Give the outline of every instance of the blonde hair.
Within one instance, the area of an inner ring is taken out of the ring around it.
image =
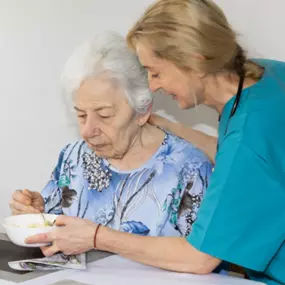
[[[216,73],[222,71],[236,72],[239,76],[243,76],[255,79],[261,79],[263,72],[263,68],[252,61],[247,59],[244,51],[238,43],[236,34],[232,29],[223,12],[212,0],[160,0],[151,5],[128,33],[127,40],[129,46],[134,50],[137,41],[146,41],[150,46],[157,57],[171,61],[179,67],[185,70],[191,70],[206,73]]]

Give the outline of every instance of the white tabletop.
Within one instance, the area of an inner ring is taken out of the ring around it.
[[[199,275],[176,273],[142,265],[123,258],[119,256],[112,256],[90,263],[87,270],[82,271],[68,270],[55,273],[21,283],[21,285],[88,285],[86,284],[93,285],[101,284],[108,285],[149,285],[153,284],[160,285],[189,285],[193,284],[198,285],[259,285],[263,283],[261,283],[234,277],[217,274]]]
[[[95,251],[91,251],[87,256],[88,269],[83,271],[69,270],[65,270],[54,272],[34,272],[23,274],[14,273],[0,270],[0,285],[11,285],[15,284],[26,285],[84,285],[88,284],[121,285],[146,285],[144,284],[168,285],[172,284],[179,285],[189,284],[201,285],[257,285],[261,283],[234,277],[216,274],[202,275],[185,274],[170,272],[151,267],[145,266],[118,256],[112,256],[108,253]],[[0,233],[0,245],[2,240],[7,240],[6,236]],[[0,254],[0,260],[3,264],[9,260],[1,260]]]

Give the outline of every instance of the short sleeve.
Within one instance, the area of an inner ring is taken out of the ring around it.
[[[62,170],[62,166],[65,154],[65,152],[68,147],[67,145],[60,153],[57,164],[55,168],[52,173],[50,180],[44,188],[41,193],[44,199],[45,205],[45,213],[56,214],[62,214],[62,191],[61,187],[63,183],[61,174]],[[69,177],[64,178],[67,180],[68,178]]]
[[[191,232],[193,223],[194,223],[197,217],[197,213],[199,209],[207,188],[212,171],[213,165],[209,161],[205,161],[197,167],[192,167],[188,164],[183,167],[183,171],[182,175],[183,177],[181,185],[183,190],[183,194],[181,199],[180,208],[178,219],[178,227],[183,236],[187,235]]]
[[[41,193],[44,199],[45,205],[45,213],[51,214],[55,214],[59,215],[63,213],[62,210],[62,194],[61,190],[57,185],[56,181],[52,180],[49,181],[49,182],[44,188]]]
[[[233,263],[255,271],[264,271],[284,241],[285,218],[284,211],[284,205],[285,197],[284,190],[275,177],[266,160],[252,149],[240,141],[232,134],[225,139],[216,158],[216,166],[198,214],[197,220],[193,225],[192,231],[187,237],[188,242],[200,251],[225,261]]]

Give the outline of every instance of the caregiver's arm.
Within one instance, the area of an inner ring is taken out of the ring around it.
[[[182,138],[190,142],[205,153],[209,157],[212,162],[215,162],[216,149],[217,145],[217,138],[206,134],[200,131],[195,130],[189,127],[184,126],[183,124],[179,123],[172,122],[167,119],[157,115],[152,114],[149,122],[154,125],[158,126],[173,134]]]
[[[97,249],[112,252],[133,260],[149,265],[173,271],[200,274],[207,274],[211,272],[219,265],[221,261],[211,256],[198,251],[183,238],[175,237],[149,237],[135,235],[116,231],[106,227],[99,228],[99,231],[97,237]]]

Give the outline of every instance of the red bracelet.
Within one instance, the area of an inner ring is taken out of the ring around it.
[[[94,240],[94,249],[97,249],[96,244],[97,235],[100,227],[101,227],[101,224],[98,224],[96,230],[95,229]]]

